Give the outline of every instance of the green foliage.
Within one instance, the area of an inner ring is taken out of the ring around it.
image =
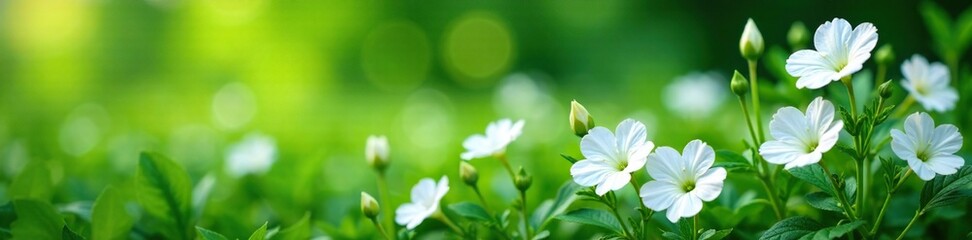
[[[789,171],[793,176],[806,182],[822,190],[829,195],[834,196],[835,191],[833,186],[824,170],[819,164],[815,164],[791,169]]]
[[[23,170],[14,180],[10,186],[9,193],[11,198],[16,199],[36,199],[45,201],[49,201],[53,195],[53,188],[50,174],[46,166],[43,162],[33,161],[27,164]]]
[[[470,220],[477,221],[483,221],[485,222],[492,221],[492,219],[485,209],[476,204],[469,202],[460,202],[453,204],[449,205],[448,208],[460,216]]]
[[[753,166],[751,162],[741,155],[734,152],[730,150],[717,150],[716,153],[716,160],[712,167],[724,167],[727,171],[735,173],[753,172]]]
[[[926,182],[920,196],[920,208],[922,212],[939,207],[951,205],[972,195],[972,190],[970,190],[968,185],[972,182],[972,166],[963,166],[954,174],[944,176],[940,175],[934,178],[932,181]]]
[[[33,240],[38,239],[62,239],[62,230],[65,226],[63,218],[56,210],[53,206],[46,202],[32,199],[13,200],[14,207],[18,218],[11,225],[11,232],[15,239]]]
[[[288,228],[284,229],[279,233],[279,237],[274,239],[287,240],[298,240],[309,239],[311,231],[310,224],[310,213],[306,213],[302,218]]]
[[[720,230],[710,229],[703,231],[699,236],[699,240],[720,240],[725,238],[731,233],[733,229],[731,228],[729,229],[724,229]]]
[[[125,200],[115,188],[108,186],[96,199],[92,208],[92,217],[91,221],[92,229],[92,239],[127,239],[127,236],[133,224],[133,219],[128,213],[125,208]]]
[[[764,240],[788,240],[795,239],[804,240],[835,239],[853,231],[863,225],[864,221],[857,221],[828,227],[807,217],[799,216],[788,218],[776,223],[762,235],[759,239]]]
[[[62,240],[81,240],[85,239],[84,237],[73,231],[67,226],[66,225],[62,227],[61,236],[62,236]]]
[[[263,240],[266,238],[267,234],[267,228],[268,224],[266,221],[261,227],[256,230],[249,236],[248,240]]]
[[[160,154],[145,152],[140,155],[138,168],[136,174],[136,196],[143,209],[151,216],[165,225],[160,233],[171,239],[192,239],[189,222],[190,214],[191,183],[185,170],[170,159]]]
[[[953,23],[947,12],[939,6],[930,1],[923,1],[920,7],[921,14],[925,21],[926,26],[935,41],[937,47],[946,58],[958,57],[957,55],[965,51],[972,41],[972,8],[964,10]]]
[[[808,203],[815,208],[823,210],[831,211],[836,212],[842,212],[843,210],[839,205],[838,201],[832,196],[826,193],[822,192],[814,192],[806,195],[805,197]]]
[[[531,218],[531,225],[537,229],[543,229],[545,225],[549,223],[554,217],[564,212],[577,198],[576,192],[584,187],[574,183],[572,180],[568,180],[560,187],[555,198],[546,200],[546,201],[534,210],[534,214]]]
[[[584,208],[573,210],[557,216],[556,219],[563,221],[572,222],[595,226],[610,230],[616,233],[623,233],[622,228],[620,224],[611,213],[603,210]]]
[[[196,230],[197,230],[199,234],[198,236],[200,237],[204,240],[228,240],[226,237],[221,234],[198,226],[196,226]]]

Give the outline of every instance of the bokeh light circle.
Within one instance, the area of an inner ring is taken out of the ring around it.
[[[212,104],[212,113],[213,121],[221,128],[231,130],[239,129],[249,122],[257,112],[256,99],[253,92],[245,85],[239,82],[235,82],[224,85],[213,97]]]
[[[444,50],[444,58],[445,64],[454,75],[454,79],[467,86],[482,86],[491,83],[508,69],[514,57],[513,52],[514,45],[510,31],[506,25],[497,17],[491,14],[483,12],[471,12],[454,22],[445,35]]]
[[[363,43],[361,56],[362,66],[367,79],[380,88],[387,91],[404,91],[411,90],[419,86],[426,78],[430,67],[431,57],[429,40],[423,30],[417,25],[408,21],[393,21],[379,26],[370,32]]]

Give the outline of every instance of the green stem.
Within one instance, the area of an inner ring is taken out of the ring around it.
[[[521,200],[522,200],[520,205],[521,209],[520,209],[522,217],[521,221],[525,232],[525,239],[527,240],[532,239],[532,232],[530,226],[528,222],[528,216],[527,209],[526,204],[527,206],[527,200],[526,196],[525,191],[520,191]]]
[[[738,99],[745,118],[750,135],[753,141],[754,146],[758,146],[760,143],[753,126],[752,120],[750,116],[748,108],[744,100],[744,96],[739,96]]]
[[[903,239],[906,234],[917,220],[922,213],[922,211],[921,210],[917,210],[914,216],[909,222],[905,228],[899,235],[896,239],[899,240]]]
[[[749,60],[748,62],[752,96],[753,107],[753,111],[755,116],[756,127],[759,139],[757,145],[763,141],[765,137],[762,125],[760,107],[759,90],[757,76],[757,61],[753,60]]]
[[[859,132],[856,136],[854,136],[855,147],[858,152],[857,156],[855,156],[856,160],[857,173],[857,183],[858,189],[857,194],[856,205],[858,210],[857,217],[860,218],[864,211],[865,199],[864,193],[866,190],[865,179],[867,174],[864,167],[865,160],[862,158],[864,150],[860,135],[863,134]],[[855,120],[858,119],[856,98],[853,86],[852,77],[849,75],[842,78],[841,80],[846,87],[849,98],[849,102],[851,110],[851,115]]]
[[[694,240],[698,240],[699,234],[698,235],[699,229],[699,214],[697,214],[692,218],[694,218],[693,222],[693,226],[692,239]]]
[[[378,231],[382,237],[382,239],[390,240],[391,239],[379,222],[376,218],[371,218],[371,220],[374,225],[374,226]]]
[[[460,228],[439,210],[437,208],[437,210],[433,215],[432,217],[438,219],[456,233],[461,236],[465,235],[461,228]]]
[[[622,229],[624,235],[630,239],[632,237],[625,222],[617,210],[617,206],[616,198],[612,200],[614,200],[614,202],[609,202],[605,195],[601,197],[602,202],[610,208],[613,214],[618,221],[621,225]]]
[[[877,73],[876,73],[874,89],[877,89],[880,85],[884,83],[886,75],[887,70],[887,66],[883,64],[878,64],[877,69]]]
[[[378,176],[377,183],[379,190],[379,197],[380,205],[386,206],[382,208],[382,212],[383,212],[381,217],[384,222],[384,226],[390,226],[393,233],[394,231],[393,217],[391,205],[389,202],[390,198],[390,194],[388,189],[387,182],[384,171],[379,171],[377,176]],[[398,237],[392,234],[391,239],[395,239]]]
[[[761,177],[760,179],[763,187],[766,192],[769,201],[773,208],[774,213],[778,220],[782,220],[784,217],[784,210],[780,210],[782,209],[778,201],[778,197],[772,189],[765,177]]]
[[[882,221],[890,202],[891,197],[896,190],[901,186],[907,177],[909,177],[912,171],[909,167],[902,177],[901,177],[897,183],[889,189],[886,197],[877,217],[874,221],[874,225],[870,231],[870,235],[872,236],[876,234]]]
[[[837,198],[845,212],[845,214],[848,218],[848,219],[853,221],[857,219],[856,215],[850,205],[847,201],[844,195],[837,187],[837,185],[833,178],[831,177],[832,175],[828,168],[821,162],[818,162],[818,165],[823,169],[825,173],[827,178],[831,184],[834,190],[834,194],[835,194]]]
[[[906,114],[907,110],[914,104],[915,100],[910,94],[909,96],[905,98],[901,104],[900,104],[892,115],[893,118],[899,118]]]
[[[514,183],[515,181],[515,173],[512,168],[507,159],[505,153],[504,154],[500,154],[496,155],[496,158],[499,159],[507,171]]]
[[[781,210],[781,205],[778,198],[773,190],[771,181],[773,177],[766,178],[766,175],[770,175],[769,169],[764,161],[762,161],[758,158],[754,158],[754,162],[757,166],[757,172],[759,173],[761,182],[767,194],[767,197],[773,208],[775,214],[778,220],[782,220],[785,215],[785,210]],[[757,136],[753,126],[752,120],[750,116],[748,108],[742,96],[739,96],[738,99],[745,118],[750,135],[753,141],[754,147],[760,146],[760,140]],[[764,169],[761,171],[758,169]]]
[[[486,211],[490,214],[492,214],[492,210],[490,208],[487,202],[481,193],[478,187],[479,186],[473,186],[472,188],[483,205]]]

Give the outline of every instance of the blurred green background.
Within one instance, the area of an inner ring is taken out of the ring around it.
[[[655,145],[680,147],[697,137],[720,149],[741,149],[746,129],[735,101],[728,91],[728,76],[746,66],[738,51],[738,40],[747,17],[755,19],[769,46],[790,50],[785,36],[793,21],[803,21],[811,32],[820,24],[838,16],[853,23],[873,22],[879,30],[879,46],[891,42],[900,61],[916,52],[939,62],[915,1],[519,1],[512,2],[470,1],[155,0],[12,0],[0,2],[0,180],[7,184],[29,161],[43,161],[51,169],[58,189],[54,203],[92,201],[107,184],[130,185],[140,150],[162,151],[186,167],[195,182],[208,173],[219,177],[200,225],[243,237],[265,221],[289,224],[309,210],[322,231],[355,237],[370,236],[358,211],[359,190],[377,194],[374,174],[364,161],[365,138],[372,133],[390,137],[392,162],[389,172],[393,208],[408,199],[409,188],[421,178],[449,175],[453,182],[446,203],[475,199],[472,191],[460,184],[457,168],[464,137],[482,132],[488,122],[504,117],[526,120],[523,136],[509,147],[511,164],[524,166],[535,177],[532,199],[552,196],[558,186],[570,179],[569,165],[558,153],[581,155],[567,121],[570,100],[577,99],[591,111],[599,125],[611,128],[628,116],[646,123]],[[224,172],[228,147],[254,131],[276,138],[278,157],[269,174],[234,179]],[[683,76],[708,76],[712,81],[711,110],[678,111],[665,99],[691,99],[699,96],[672,91],[668,83]],[[517,193],[494,159],[472,160],[481,171],[483,189],[501,205],[507,204]],[[969,6],[968,0],[939,2],[953,17]],[[759,189],[742,180],[726,191]],[[764,105],[765,119],[781,104]],[[762,81],[777,81],[761,67]],[[892,66],[888,77],[900,77],[898,65]]]

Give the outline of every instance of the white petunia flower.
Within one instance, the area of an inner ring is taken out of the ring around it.
[[[445,196],[449,189],[449,182],[447,176],[443,176],[437,184],[432,178],[423,178],[411,189],[411,202],[403,204],[396,209],[395,218],[396,223],[404,226],[408,229],[413,229],[420,224],[427,218],[438,212],[440,200]]]
[[[818,96],[809,105],[805,114],[794,107],[785,107],[778,110],[774,115],[770,123],[770,133],[775,140],[767,141],[760,146],[759,153],[767,162],[775,164],[785,164],[785,169],[810,165],[819,162],[823,154],[831,149],[838,141],[839,133],[843,126],[843,122],[835,119],[835,109],[832,103]]]
[[[261,174],[267,172],[275,160],[277,151],[274,139],[270,137],[257,133],[250,133],[242,141],[232,146],[227,153],[227,169],[230,174],[237,177],[249,174]]]
[[[655,211],[667,210],[666,216],[673,224],[683,217],[692,217],[700,212],[704,201],[712,201],[720,195],[727,172],[721,167],[711,168],[715,159],[715,153],[712,148],[700,140],[692,140],[684,148],[681,156],[677,150],[670,147],[660,147],[652,154],[648,156],[646,168],[648,173],[654,180],[643,185],[640,190],[640,196],[645,206]]]
[[[949,124],[944,124],[936,127],[932,118],[926,113],[915,113],[906,118],[904,125],[904,132],[897,129],[891,130],[893,152],[900,158],[908,162],[909,167],[924,181],[928,181],[934,178],[936,174],[941,175],[948,175],[956,173],[958,168],[964,165],[964,158],[954,155],[962,147],[963,139],[956,126]]]
[[[870,23],[865,22],[852,29],[849,22],[840,18],[835,18],[819,26],[814,35],[814,44],[817,50],[801,50],[794,53],[788,58],[785,67],[788,73],[799,78],[796,83],[797,88],[804,88],[817,89],[825,86],[833,81],[837,81],[862,69],[863,65],[870,56],[878,38],[877,29]]]
[[[949,71],[946,66],[938,62],[930,63],[923,57],[916,54],[902,64],[901,69],[905,79],[901,82],[903,88],[907,90],[924,108],[932,111],[943,112],[953,109],[958,99],[958,94],[956,90],[949,85]]]
[[[609,191],[621,189],[631,180],[631,173],[643,167],[648,155],[655,146],[652,142],[646,140],[647,134],[645,125],[632,119],[626,119],[617,126],[616,135],[606,128],[602,127],[596,127],[592,129],[582,138],[580,148],[586,159],[574,163],[570,170],[574,180],[577,184],[584,186],[596,186],[595,192],[599,195],[604,195]]]
[[[683,117],[698,118],[703,118],[712,114],[724,101],[729,92],[727,86],[725,78],[714,72],[694,72],[677,78],[670,84],[665,89],[663,93],[663,101],[668,109]]]
[[[469,137],[462,143],[467,152],[461,153],[461,158],[465,160],[487,157],[504,153],[507,145],[518,137],[522,133],[522,129],[524,124],[524,120],[519,120],[515,122],[509,119],[501,119],[489,124],[486,129],[485,135],[476,134]]]

